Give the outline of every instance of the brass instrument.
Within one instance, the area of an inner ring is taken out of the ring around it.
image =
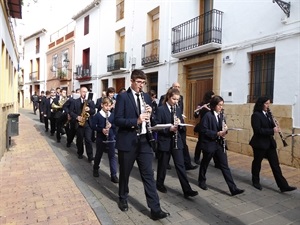
[[[282,133],[280,129],[279,123],[278,122],[272,114],[270,109],[268,107],[267,112],[269,115],[271,119],[272,117],[273,123],[274,121],[275,126],[279,128],[279,132],[278,132],[282,141],[284,147],[288,146],[288,145],[285,140],[285,138],[284,138]]]
[[[82,117],[81,121],[77,122],[79,123],[79,126],[84,126],[86,122],[86,121],[90,116],[90,114],[84,109],[88,106],[87,101],[88,100],[84,100],[84,102],[81,114],[81,119]]]
[[[60,101],[59,99],[58,105],[54,103],[51,104],[51,108],[57,110],[62,109],[63,105],[65,104],[68,99],[67,97],[61,96]]]
[[[109,121],[109,117],[108,113],[110,112],[105,112],[106,118],[106,125],[105,129],[108,129],[108,133],[106,135],[106,141],[103,141],[103,143],[113,143],[116,141],[114,140],[110,140],[109,134],[109,130],[111,126],[111,123]]]
[[[156,141],[153,135],[151,127],[151,115],[149,115],[149,116],[149,120],[146,121],[146,126],[147,136],[151,146],[154,151],[156,150]],[[143,92],[141,90],[140,95],[141,93],[141,97],[143,104],[144,109],[146,109],[146,107],[147,103],[145,101]],[[149,114],[151,113],[147,111],[146,111]]]
[[[178,150],[178,130],[176,130],[173,136],[174,142],[174,148],[172,149]],[[173,114],[174,124],[172,124],[176,127],[178,127],[178,118],[176,114],[176,105],[173,106],[173,110],[174,116]]]

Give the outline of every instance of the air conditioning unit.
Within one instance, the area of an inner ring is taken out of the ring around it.
[[[233,62],[233,58],[231,53],[227,53],[227,55],[226,53],[223,59],[223,63],[228,64],[232,64]]]

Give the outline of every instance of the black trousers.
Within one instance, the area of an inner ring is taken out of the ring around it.
[[[65,127],[65,129],[67,137],[67,143],[70,144],[73,142],[75,136],[77,131],[77,127],[76,126],[78,123],[74,121],[70,120],[72,121],[69,121]]]
[[[187,177],[184,162],[183,156],[182,149],[172,149],[169,151],[162,151],[158,150],[158,155],[157,176],[157,185],[163,185],[165,180],[168,161],[169,163],[170,156],[172,156],[177,174],[180,183],[183,191],[185,193],[192,190]]]
[[[208,166],[211,160],[214,156],[218,159],[219,165],[222,172],[224,178],[229,188],[230,192],[234,192],[237,188],[233,180],[230,169],[228,165],[228,162],[226,150],[224,153],[224,148],[220,144],[216,144],[214,149],[203,149],[203,157],[200,164],[199,175],[198,180],[199,184],[204,183],[206,183],[206,174]]]
[[[153,211],[157,212],[161,210],[160,206],[159,199],[156,188],[154,177],[154,173],[152,167],[153,155],[153,151],[150,146],[147,140],[145,135],[141,135],[139,142],[137,144],[135,149],[131,149],[127,151],[118,150],[119,172],[119,200],[127,200],[129,191],[129,177],[135,161],[138,163],[139,170],[143,184],[147,202],[148,207]]]
[[[84,126],[78,126],[76,134],[77,136],[76,143],[77,149],[77,153],[79,156],[83,155],[84,151],[84,146],[83,142],[85,143],[86,151],[86,153],[88,157],[88,159],[92,159],[93,157],[93,150],[91,138],[92,134],[92,130],[87,121]]]
[[[274,177],[278,187],[281,189],[283,189],[289,186],[288,183],[284,177],[283,177],[281,169],[279,163],[278,156],[276,150],[277,149],[272,148],[267,150],[259,149],[254,149],[253,147],[254,158],[252,162],[252,169],[251,167],[252,175],[252,182],[255,183],[259,183],[260,179],[259,175],[261,168],[261,163],[264,157],[268,160],[268,161],[272,170]]]

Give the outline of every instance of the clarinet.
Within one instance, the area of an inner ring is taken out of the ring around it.
[[[149,120],[146,121],[146,131],[147,137],[153,150],[157,149],[156,148],[156,140],[154,138],[151,127],[151,115],[149,115]],[[142,103],[145,110],[146,108],[147,103],[146,103],[144,98],[144,94],[141,90],[140,92],[142,101]],[[150,114],[151,113],[147,111],[146,113]]]
[[[224,110],[223,108],[220,113],[221,115],[222,113],[222,131],[224,131],[226,126],[227,126],[226,124]],[[226,151],[226,141],[225,137],[220,137],[222,138],[222,142],[224,154]]]
[[[178,131],[177,129],[173,136],[174,142],[174,148],[172,149],[177,150],[178,150]],[[176,115],[176,105],[172,106],[174,107],[174,117],[173,115],[174,122],[174,126],[177,127],[178,127],[177,119],[178,119]]]
[[[279,123],[278,122],[275,118],[271,112],[271,111],[268,107],[267,112],[269,115],[271,119],[272,117],[273,123],[274,121],[275,126],[279,128],[279,132],[278,132],[282,141],[284,147],[288,146],[288,145],[285,140],[285,138],[284,138],[282,133],[280,129]]]
[[[109,140],[109,129],[108,132],[106,135],[106,141],[103,141],[103,143],[111,143],[116,141],[114,140]],[[105,112],[106,118],[106,127],[105,127],[107,130],[110,124],[109,120],[108,117],[109,119],[108,112]]]

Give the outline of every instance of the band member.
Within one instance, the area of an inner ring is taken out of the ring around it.
[[[49,121],[47,113],[47,107],[46,107],[48,99],[50,98],[50,91],[46,91],[46,97],[45,95],[43,99],[42,97],[41,106],[41,108],[44,119],[43,119],[45,126],[45,132],[48,132],[49,128]]]
[[[289,186],[287,180],[283,177],[278,158],[276,150],[277,146],[276,142],[274,138],[274,134],[280,132],[280,127],[276,126],[273,120],[269,115],[268,111],[270,104],[270,98],[266,97],[259,97],[256,102],[254,106],[253,113],[251,117],[251,124],[253,131],[253,135],[249,143],[252,147],[254,156],[252,163],[252,183],[255,188],[262,191],[262,187],[260,183],[260,179],[259,175],[261,168],[261,163],[264,157],[268,160],[274,176],[276,182],[281,192],[285,192],[292,191],[296,189],[296,187]]]
[[[103,91],[102,94],[102,96],[96,100],[96,104],[95,107],[97,110],[98,113],[101,109],[102,98],[106,97],[106,91]]]
[[[169,216],[169,214],[161,210],[159,199],[156,189],[154,178],[153,168],[152,170],[153,152],[146,134],[146,120],[150,120],[150,116],[148,112],[152,112],[150,97],[146,94],[144,94],[144,99],[147,104],[145,108],[141,101],[140,92],[145,84],[146,76],[142,70],[133,70],[131,74],[131,85],[126,92],[119,94],[117,98],[115,112],[115,124],[118,128],[116,142],[116,148],[118,149],[119,171],[120,171],[119,178],[119,201],[118,205],[121,211],[128,211],[128,204],[127,202],[129,190],[129,177],[135,161],[137,162],[143,183],[148,207],[151,209],[151,218],[154,220],[161,219]]]
[[[164,185],[164,181],[166,176],[167,165],[171,156],[172,156],[177,174],[184,194],[184,198],[193,197],[199,194],[197,191],[193,191],[188,181],[184,164],[183,156],[182,152],[184,148],[183,142],[179,130],[184,127],[177,126],[182,118],[182,113],[179,107],[176,106],[180,97],[180,92],[176,89],[170,89],[167,93],[162,106],[158,107],[156,117],[156,124],[173,124],[170,128],[166,128],[158,131],[158,158],[157,177],[156,186],[159,191],[165,193],[168,191]]]
[[[47,99],[46,100],[44,107],[44,117],[50,120],[50,132],[51,136],[55,136],[54,135],[56,128],[55,112],[52,108],[52,105],[56,98],[56,93],[54,89],[51,89],[50,92],[50,97]],[[46,130],[48,130],[47,127]]]
[[[201,153],[200,142],[201,137],[200,132],[200,122],[206,113],[210,111],[210,109],[209,105],[210,101],[214,95],[214,92],[212,91],[207,91],[204,96],[202,101],[197,107],[197,108],[194,113],[194,117],[197,118],[200,116],[200,120],[198,124],[195,126],[194,131],[198,133],[198,139],[195,150],[194,157],[194,161],[196,164],[200,164],[200,157]],[[217,167],[217,161],[216,157],[214,157],[215,167]]]
[[[38,99],[39,106],[39,110],[40,122],[44,123],[43,108],[43,102],[46,98],[45,93],[44,91],[41,91],[41,94]]]
[[[83,158],[84,148],[83,141],[84,141],[86,149],[86,153],[88,158],[89,163],[93,160],[94,160],[93,153],[92,141],[91,139],[92,135],[91,120],[91,116],[93,116],[95,112],[95,107],[92,98],[85,99],[88,91],[86,87],[81,87],[80,90],[80,98],[73,100],[71,106],[70,114],[72,118],[73,119],[77,121],[76,125],[77,129],[76,134],[77,135],[76,142],[78,158],[81,159]]]
[[[76,89],[76,91],[69,97],[67,101],[63,106],[63,108],[65,112],[67,115],[67,121],[64,125],[64,126],[66,133],[67,138],[67,142],[66,146],[69,148],[71,145],[76,134],[77,121],[74,118],[73,120],[70,113],[72,102],[79,97],[80,97],[80,89]]]
[[[232,196],[243,193],[245,191],[238,188],[237,187],[233,180],[230,169],[228,165],[227,154],[226,152],[224,139],[227,132],[227,127],[224,121],[223,114],[221,113],[224,103],[223,98],[219,96],[215,96],[210,100],[210,105],[211,111],[206,113],[202,119],[200,123],[201,140],[200,142],[201,148],[203,151],[203,157],[201,161],[200,166],[198,182],[199,187],[204,190],[208,189],[206,185],[206,171],[211,160],[215,155],[217,158],[219,163],[220,169],[232,195]]]
[[[109,161],[111,177],[111,181],[115,183],[119,182],[117,175],[117,163],[115,155],[115,132],[114,117],[114,113],[110,112],[112,104],[111,100],[107,97],[103,97],[101,105],[101,111],[95,114],[92,120],[92,128],[97,132],[96,145],[96,153],[94,161],[93,172],[93,177],[99,177],[99,167],[104,150],[108,148],[107,152]]]
[[[56,128],[56,138],[58,143],[60,143],[62,133],[63,134],[65,134],[65,132],[63,128],[64,124],[65,123],[67,119],[67,115],[63,108],[63,106],[68,99],[67,97],[67,93],[65,89],[61,89],[61,93],[59,97],[58,98],[56,97],[52,105],[52,109],[53,109],[55,113],[54,118],[55,116]]]
[[[38,108],[39,101],[38,97],[37,92],[33,92],[35,93],[31,96],[31,100],[33,104],[33,111],[36,116],[36,111]]]
[[[184,127],[180,130],[181,134],[181,137],[183,142],[184,148],[183,153],[185,168],[187,170],[193,170],[197,168],[199,166],[197,165],[192,165],[191,159],[188,146],[186,142],[186,128]],[[179,107],[182,113],[184,112],[183,97],[181,94],[177,104]],[[168,89],[178,89],[180,92],[180,85],[178,82],[174,82],[170,88]],[[165,99],[166,95],[162,95],[159,101],[159,105],[157,106],[161,106]],[[171,169],[171,167],[168,163],[167,169]],[[182,117],[182,122],[184,122],[184,121]]]

